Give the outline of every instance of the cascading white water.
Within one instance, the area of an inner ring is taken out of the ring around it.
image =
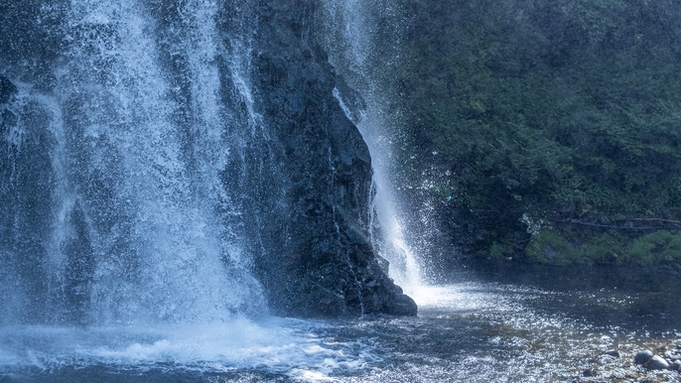
[[[187,56],[191,116],[178,123],[173,113],[180,108],[171,97],[173,85],[165,79],[155,37],[161,27],[148,17],[143,6],[135,1],[100,2],[96,1],[73,1],[68,17],[67,39],[71,39],[65,65],[57,69],[59,82],[57,94],[68,118],[76,120],[66,144],[69,160],[78,162],[70,171],[85,169],[89,174],[56,174],[58,179],[65,178],[72,182],[66,200],[81,200],[90,232],[95,268],[92,280],[91,315],[95,323],[154,321],[201,321],[224,320],[247,301],[251,304],[260,300],[256,283],[233,257],[239,253],[230,249],[238,245],[224,240],[230,234],[222,232],[216,206],[230,196],[224,196],[216,174],[226,165],[225,134],[238,121],[220,122],[222,114],[217,98],[219,82],[214,59],[219,49],[214,24],[215,4],[210,2],[187,2],[180,8],[182,43],[169,54]],[[104,197],[99,190],[89,193],[83,190],[96,181],[106,183],[111,196]],[[107,214],[126,214],[106,226]],[[129,242],[122,251],[115,248],[122,241]],[[133,271],[130,263],[138,265]]]
[[[32,134],[49,137],[44,148],[51,161],[37,166],[51,166],[51,211],[46,223],[53,234],[34,245],[45,248],[43,260],[34,266],[36,279],[45,276],[46,291],[33,300],[10,293],[16,290],[31,294],[23,285],[29,277],[6,284],[2,291],[14,313],[6,315],[2,321],[52,322],[71,321],[74,299],[82,310],[78,322],[97,325],[155,322],[208,322],[228,319],[247,305],[254,313],[266,309],[257,283],[246,270],[235,239],[220,221],[230,197],[219,183],[218,173],[225,165],[228,154],[226,139],[228,132],[242,128],[239,121],[224,121],[218,94],[219,81],[215,59],[220,50],[215,24],[216,2],[183,3],[179,45],[171,53],[188,57],[186,74],[191,84],[191,117],[184,116],[180,123],[174,114],[181,109],[173,97],[174,85],[168,82],[157,43],[161,21],[150,18],[143,4],[130,0],[110,1],[72,1],[62,28],[64,35],[64,59],[54,70],[57,86],[47,95],[28,84],[20,85],[14,109],[19,118],[9,135],[14,167],[21,168],[22,141]],[[41,300],[47,314],[35,319],[24,313]],[[28,169],[14,179],[35,177]],[[25,236],[24,229],[18,227],[16,236]],[[76,243],[80,251],[68,251]]]
[[[394,178],[395,160],[395,153],[399,135],[399,112],[388,102],[386,89],[382,89],[381,79],[373,75],[372,62],[376,47],[373,36],[375,21],[371,17],[373,6],[380,10],[382,14],[394,14],[399,18],[399,10],[395,9],[389,4],[371,4],[365,1],[355,0],[331,1],[323,1],[323,9],[320,23],[328,29],[326,33],[326,48],[329,53],[331,62],[354,90],[360,93],[363,105],[358,107],[345,99],[346,95],[337,88],[334,92],[349,118],[357,125],[371,153],[375,194],[373,209],[380,224],[380,238],[375,238],[375,247],[380,249],[380,255],[390,262],[390,276],[411,295],[423,284],[423,278],[417,257],[404,232],[404,220],[399,201],[395,194],[396,187],[399,181]],[[383,62],[384,66],[389,67],[390,63]],[[398,37],[397,30],[394,37]]]

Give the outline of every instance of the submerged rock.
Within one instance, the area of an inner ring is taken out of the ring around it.
[[[648,350],[642,350],[644,351],[639,351],[635,356],[633,361],[637,364],[643,365],[648,362],[652,359],[654,355],[652,351]]]
[[[667,361],[659,355],[655,355],[651,350],[644,350],[638,352],[635,356],[633,361],[637,364],[642,365],[646,368],[652,370],[661,370],[670,369],[670,365],[668,361]]]
[[[652,370],[662,370],[669,369],[669,364],[666,360],[661,357],[657,355],[654,355],[649,361],[644,364],[644,368],[645,367]]]

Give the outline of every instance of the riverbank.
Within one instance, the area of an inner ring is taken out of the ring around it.
[[[509,258],[471,258],[460,261],[459,266],[485,280],[506,283],[515,283],[535,285],[543,287],[562,290],[571,289],[591,289],[612,288],[623,289],[631,291],[648,291],[657,292],[671,290],[681,290],[681,276],[678,271],[668,265],[662,264],[651,265],[629,264],[599,264],[593,263],[557,264],[550,264],[531,262]]]

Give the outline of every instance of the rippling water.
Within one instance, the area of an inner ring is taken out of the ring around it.
[[[104,328],[8,327],[0,330],[0,382],[138,382],[199,381],[203,382],[322,381],[355,382],[549,382],[595,381],[639,382],[645,378],[655,382],[680,381],[679,372],[647,372],[632,363],[633,353],[646,346],[660,352],[681,348],[681,320],[672,298],[659,293],[634,294],[602,290],[595,292],[555,292],[511,285],[473,282],[463,282],[444,286],[423,287],[411,292],[421,307],[417,318],[365,318],[358,320],[318,321],[271,318],[258,321],[243,319],[212,324],[141,328]],[[605,351],[615,349],[620,353],[619,359],[606,355]],[[587,370],[596,376],[584,376]]]

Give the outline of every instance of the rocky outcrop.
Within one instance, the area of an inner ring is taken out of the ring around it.
[[[251,196],[242,201],[247,215],[245,221],[246,231],[261,233],[249,246],[255,254],[254,264],[255,274],[264,286],[271,307],[278,314],[298,316],[352,316],[374,313],[414,315],[417,307],[380,268],[368,237],[372,173],[369,152],[356,127],[348,120],[332,93],[335,83],[334,69],[317,42],[312,26],[315,7],[315,1],[287,0],[258,1],[253,11],[257,14],[250,75],[255,94],[256,113],[262,119],[244,153],[245,174],[238,177],[225,177],[226,184],[239,178]]]

